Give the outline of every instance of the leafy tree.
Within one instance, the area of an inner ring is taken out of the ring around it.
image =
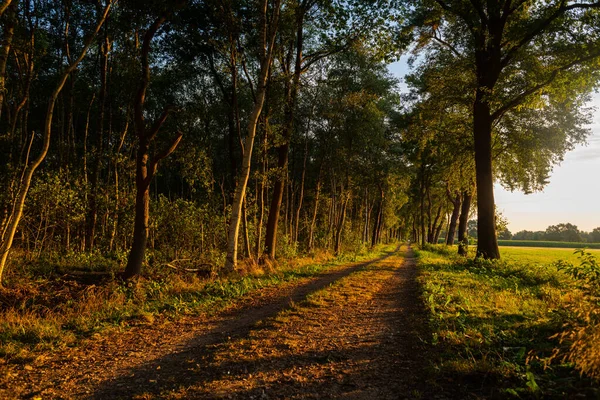
[[[469,220],[468,223],[468,233],[469,237],[476,238],[478,237],[477,222],[477,220]]]
[[[520,177],[505,161],[504,179],[512,185],[517,181],[526,190],[543,184],[552,165],[561,159],[565,151],[584,138],[586,132],[581,129],[581,108],[586,97],[597,81],[597,62],[600,51],[596,9],[600,4],[595,2],[536,1],[516,2],[509,0],[490,2],[455,0],[426,0],[413,3],[409,13],[420,44],[417,49],[427,46],[433,51],[443,48],[467,66],[470,78],[467,92],[474,93],[472,105],[473,133],[475,155],[478,220],[478,256],[489,258],[500,258],[495,230],[493,147],[497,145],[509,152],[513,160],[526,161],[529,168],[519,169]],[[515,144],[523,141],[532,144],[516,148]]]
[[[561,224],[553,225],[549,226],[546,230],[545,236],[545,240],[555,241],[576,242],[581,242],[582,238],[578,229],[575,225],[568,223],[559,223]]]
[[[600,227],[596,227],[598,228],[594,228],[590,234],[590,241],[594,243],[600,243]]]
[[[511,232],[506,228],[498,232],[498,239],[506,240],[510,240],[513,239],[513,236]]]
[[[1,285],[3,273],[14,239],[16,232],[22,217],[25,203],[31,184],[33,176],[35,172],[45,159],[49,151],[52,132],[54,110],[59,96],[64,87],[66,82],[69,77],[77,68],[86,55],[92,44],[95,36],[100,30],[107,18],[112,5],[112,1],[108,1],[107,5],[98,12],[97,22],[86,39],[81,49],[76,58],[68,60],[67,66],[61,71],[57,73],[58,80],[55,85],[47,102],[47,107],[42,126],[43,131],[42,138],[42,146],[37,155],[30,161],[29,158],[29,150],[25,161],[25,165],[23,171],[17,184],[18,186],[7,223],[3,226],[2,239],[0,246],[0,285]]]

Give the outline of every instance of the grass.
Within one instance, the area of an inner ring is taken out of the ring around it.
[[[560,259],[572,262],[577,262],[578,258],[573,249],[563,248],[538,248],[516,247],[500,247],[501,256],[507,261],[522,263],[533,263],[542,266],[549,266],[556,261]],[[588,249],[587,251],[597,256],[600,256],[600,250],[592,249]]]
[[[579,248],[600,249],[600,243],[572,242],[568,242],[527,240],[498,240],[499,246],[507,246],[530,247],[560,248],[574,249]]]
[[[501,249],[506,260],[494,262],[475,261],[454,256],[455,250],[436,245],[417,252],[421,274],[419,279],[423,289],[423,298],[429,310],[432,341],[440,351],[436,366],[441,382],[459,383],[465,389],[465,397],[508,398],[569,398],[575,396],[600,396],[590,379],[582,378],[572,363],[564,361],[569,344],[550,338],[564,331],[565,325],[577,318],[572,306],[586,301],[586,295],[577,282],[550,264],[558,258],[572,258],[571,251],[539,249]]]
[[[394,248],[390,245],[377,247],[374,251],[342,255],[337,258],[325,253],[310,257],[300,258],[264,268],[248,265],[243,273],[221,278],[208,279],[197,275],[158,267],[147,267],[144,277],[135,282],[126,283],[114,278],[119,263],[105,262],[104,257],[99,261],[104,267],[93,268],[93,260],[87,260],[81,270],[91,273],[102,273],[102,279],[94,282],[85,281],[89,275],[82,275],[85,279],[76,279],[64,274],[66,270],[75,270],[73,266],[45,264],[25,273],[25,267],[13,269],[9,289],[0,290],[0,356],[15,362],[28,362],[35,358],[37,354],[79,344],[82,339],[105,333],[112,328],[153,323],[156,318],[177,318],[183,315],[197,315],[216,312],[233,304],[235,300],[261,289],[312,277],[336,265],[377,257]]]

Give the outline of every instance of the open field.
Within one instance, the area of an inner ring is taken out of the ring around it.
[[[542,241],[544,240],[498,240],[499,247],[500,246],[527,247],[559,248],[575,249],[579,248],[600,249],[600,243],[572,242]]]
[[[538,263],[542,265],[548,265],[560,259],[572,262],[577,262],[577,255],[574,254],[574,250],[569,248],[553,248],[519,247],[510,247],[504,246],[500,248],[501,255],[507,260],[515,261],[523,263]],[[585,250],[597,256],[600,256],[600,249],[587,249]]]
[[[429,310],[433,344],[438,348],[438,357],[434,364],[439,376],[438,381],[452,382],[464,388],[465,399],[474,395],[478,398],[570,398],[577,396],[596,399],[600,392],[590,379],[581,377],[573,362],[564,358],[569,355],[570,340],[560,341],[557,335],[578,329],[580,311],[590,304],[585,288],[578,282],[550,264],[560,258],[576,261],[571,250],[548,249],[502,248],[504,260],[496,262],[476,261],[456,256],[455,249],[442,246],[433,246],[417,252],[424,301]],[[579,338],[584,344],[590,339],[584,335]]]

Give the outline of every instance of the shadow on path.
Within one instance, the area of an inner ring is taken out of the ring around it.
[[[354,265],[319,277],[303,285],[297,287],[289,294],[275,299],[266,304],[234,312],[218,326],[203,334],[197,336],[182,346],[182,350],[159,357],[140,366],[124,371],[116,378],[103,382],[89,398],[98,399],[130,398],[146,394],[152,394],[156,395],[199,384],[218,375],[221,371],[207,371],[207,374],[199,374],[198,369],[202,370],[205,366],[209,365],[218,345],[225,342],[246,337],[255,325],[259,322],[274,316],[294,304],[303,300],[312,293],[318,291],[339,280],[369,265],[384,260],[396,252],[392,252],[382,257]]]

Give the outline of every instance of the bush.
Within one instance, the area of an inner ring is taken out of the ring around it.
[[[587,298],[569,306],[576,318],[569,326],[567,330],[559,335],[561,341],[571,343],[566,358],[573,362],[580,371],[596,379],[600,378],[600,348],[598,344],[600,340],[600,305],[598,301],[600,292],[600,266],[595,256],[583,249],[578,249],[573,253],[578,254],[579,263],[578,265],[562,260],[556,261],[555,266],[576,280],[587,294]]]

